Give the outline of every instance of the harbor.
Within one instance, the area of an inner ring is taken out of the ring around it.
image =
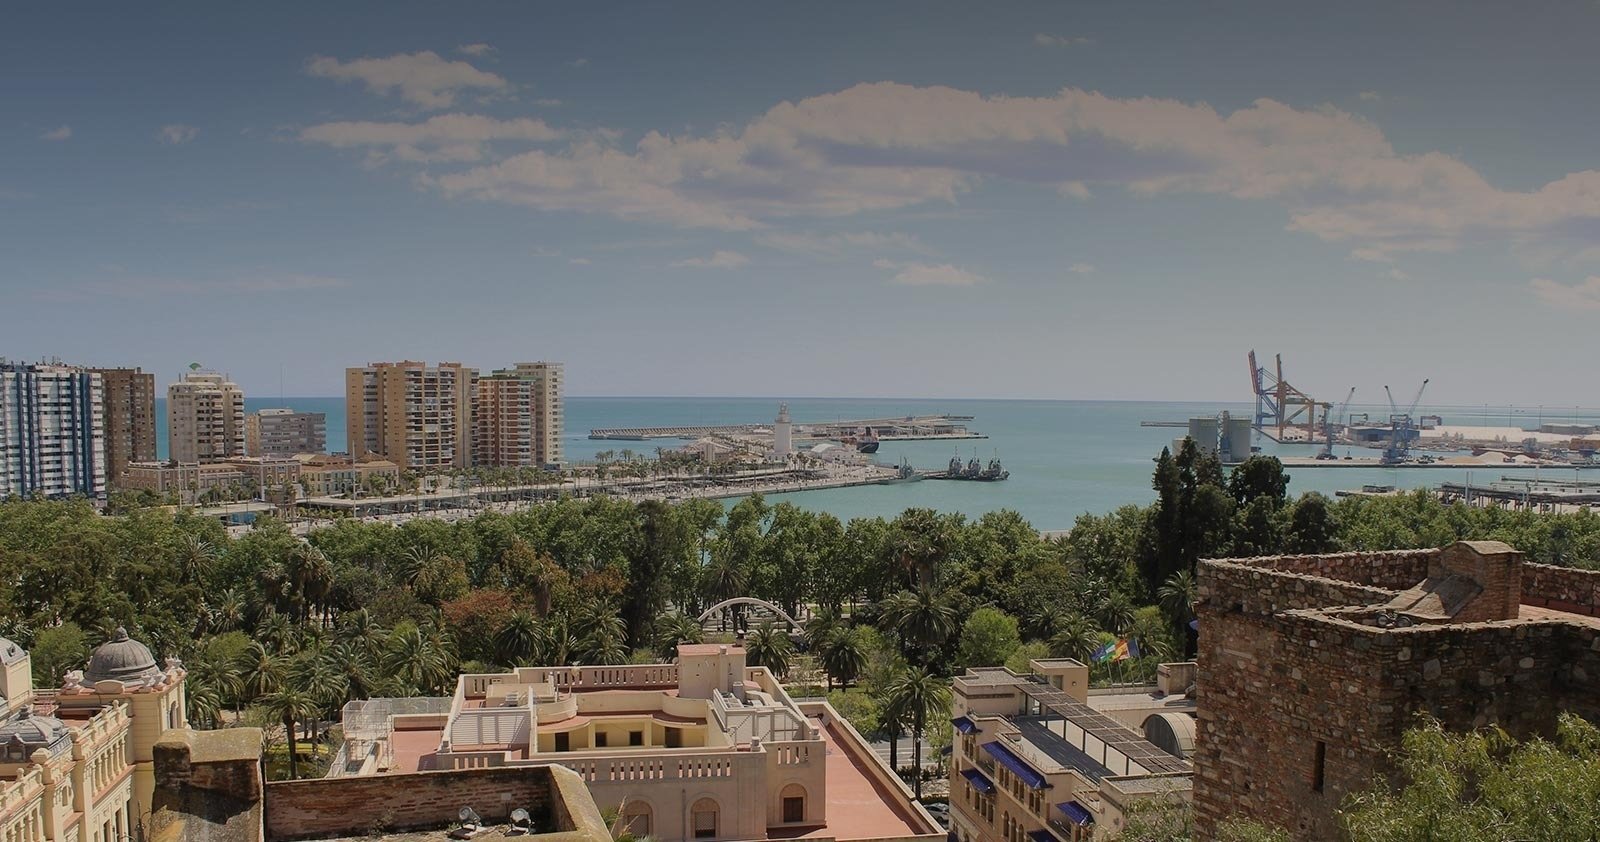
[[[796,441],[834,441],[871,435],[881,441],[915,441],[985,439],[988,435],[968,429],[967,422],[974,420],[972,416],[942,414],[934,415],[871,418],[822,422],[793,422],[792,433]],[[587,438],[596,440],[645,441],[663,439],[689,440],[712,436],[726,436],[737,437],[771,435],[772,424],[747,423],[737,424],[591,429]]]

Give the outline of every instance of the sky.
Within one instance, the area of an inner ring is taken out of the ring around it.
[[[1600,58],[1600,3],[610,3],[165,3],[156,8],[65,2],[12,7],[0,35],[0,356],[143,367],[171,380],[191,361],[230,373],[250,394],[339,395],[344,367],[384,359],[453,360],[488,369],[539,358],[566,362],[569,394],[1247,400],[1245,352],[1282,353],[1289,380],[1322,399],[1408,394],[1427,376],[1430,403],[1600,404],[1592,375],[1600,338]]]

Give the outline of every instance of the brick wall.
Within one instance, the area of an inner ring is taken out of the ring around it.
[[[444,827],[457,821],[459,807],[470,806],[487,821],[505,822],[511,810],[520,807],[530,810],[540,831],[571,830],[574,825],[561,800],[555,797],[550,767],[529,766],[276,782],[266,784],[265,812],[266,836],[269,842],[366,834],[374,830],[393,831]]]

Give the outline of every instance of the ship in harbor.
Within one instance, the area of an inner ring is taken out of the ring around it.
[[[924,474],[916,469],[903,458],[901,462],[896,469],[896,476],[881,483],[886,485],[899,484],[919,481],[924,479]]]
[[[1003,469],[1001,461],[997,458],[991,459],[985,467],[975,456],[964,464],[959,456],[954,456],[949,463],[945,472],[928,473],[927,478],[932,479],[989,482],[1003,481],[1009,477],[1009,472]]]
[[[878,452],[881,441],[874,433],[871,427],[866,427],[863,435],[852,434],[841,437],[841,444],[853,447],[859,452],[865,454],[873,454]]]

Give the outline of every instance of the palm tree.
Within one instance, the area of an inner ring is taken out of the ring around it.
[[[378,681],[373,675],[374,659],[372,655],[350,642],[339,642],[326,651],[334,667],[341,673],[345,694],[344,702],[370,698],[379,685]]]
[[[181,582],[185,584],[200,584],[208,577],[220,554],[217,548],[200,537],[191,535],[186,537],[179,549],[178,563]]]
[[[951,690],[940,679],[923,668],[909,668],[890,682],[885,691],[889,706],[903,712],[912,730],[915,774],[914,783],[916,797],[920,800],[922,773],[922,737],[929,719],[944,715],[948,712],[951,702]]]
[[[1186,652],[1188,648],[1188,623],[1194,619],[1194,607],[1197,597],[1197,586],[1192,572],[1185,568],[1173,573],[1157,590],[1157,596],[1160,606],[1173,623],[1176,633],[1175,640],[1182,641]]]
[[[204,723],[215,729],[219,718],[222,706],[222,699],[216,687],[203,681],[196,681],[192,676],[187,682],[185,693],[189,720],[193,723]]]
[[[542,659],[545,637],[542,626],[532,613],[519,609],[511,614],[495,635],[494,652],[498,663],[505,666],[518,666],[534,664]]]
[[[929,587],[920,587],[915,591],[900,591],[884,601],[882,615],[884,623],[899,636],[903,646],[912,654],[920,656],[910,659],[926,665],[929,651],[943,645],[956,629],[956,613],[941,595]]]
[[[252,641],[240,656],[237,668],[241,683],[241,691],[237,700],[243,702],[261,699],[279,690],[283,683],[286,670],[285,660],[259,641]]]
[[[700,643],[703,639],[703,630],[696,620],[682,613],[672,613],[658,618],[654,644],[656,654],[664,659],[670,659],[675,655],[677,647],[680,643]]]
[[[230,587],[223,591],[212,613],[211,623],[214,630],[220,633],[235,630],[243,624],[246,610],[244,597],[234,588]]]
[[[338,641],[350,644],[363,653],[369,662],[378,660],[382,656],[389,632],[381,626],[367,609],[363,608],[352,612],[343,613],[340,617],[335,636]]]
[[[1097,607],[1096,614],[1099,624],[1107,631],[1119,636],[1125,633],[1133,626],[1135,619],[1134,608],[1124,593],[1116,592],[1105,598]]]
[[[381,663],[384,671],[413,693],[426,693],[442,686],[453,668],[453,656],[442,644],[445,638],[432,629],[426,631],[420,627],[410,627],[392,635]]]
[[[779,678],[786,676],[789,669],[789,659],[793,652],[793,643],[786,631],[777,628],[771,619],[762,622],[758,628],[746,638],[745,645],[748,660],[752,665],[765,667]]]
[[[1055,619],[1055,633],[1047,643],[1053,656],[1071,658],[1087,664],[1092,653],[1098,648],[1100,631],[1092,619],[1075,612],[1069,612]]]
[[[821,662],[828,676],[828,688],[830,691],[836,679],[842,687],[848,687],[867,667],[866,645],[859,630],[848,626],[837,626],[824,643],[821,653]]]
[[[297,723],[315,715],[319,703],[302,689],[286,686],[267,697],[264,705],[269,713],[283,723],[286,730],[288,749],[289,775],[291,779],[298,778],[297,751]]]

